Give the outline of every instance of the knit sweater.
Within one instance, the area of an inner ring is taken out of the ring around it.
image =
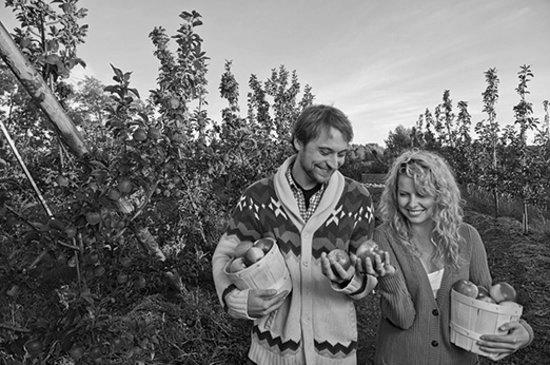
[[[396,274],[379,278],[379,292],[381,296],[381,319],[376,342],[375,364],[408,365],[442,364],[455,365],[475,364],[478,360],[477,356],[450,343],[449,335],[450,313],[450,295],[452,284],[461,279],[466,279],[483,286],[490,287],[491,278],[488,266],[486,252],[479,234],[475,228],[463,223],[459,230],[462,240],[459,250],[462,261],[457,269],[447,265],[445,269],[439,290],[435,299],[427,275],[419,258],[410,252],[399,240],[388,224],[384,223],[375,230],[374,239],[382,249],[390,253],[391,261],[396,268]],[[523,323],[533,339],[533,334],[530,325]]]
[[[223,267],[230,259],[237,244],[244,240],[253,241],[261,237],[274,237],[288,267],[292,283],[292,290],[274,316],[273,320],[266,321],[269,315],[254,320],[251,337],[251,345],[248,355],[250,359],[259,364],[291,365],[304,364],[328,365],[337,364],[356,364],[357,331],[356,314],[353,299],[362,299],[376,286],[376,278],[356,274],[347,286],[342,288],[332,283],[321,271],[320,256],[338,247],[353,253],[362,241],[372,236],[374,229],[374,221],[371,197],[364,186],[336,172],[331,176],[317,209],[306,222],[301,218],[299,209],[285,174],[295,156],[285,161],[274,176],[260,180],[247,188],[240,199],[229,223],[228,229],[220,240],[212,258],[214,280],[220,301],[230,315],[239,318],[248,318],[247,307],[248,290],[237,290],[223,271]]]

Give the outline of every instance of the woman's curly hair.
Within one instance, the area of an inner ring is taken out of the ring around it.
[[[455,267],[459,265],[459,247],[461,239],[459,232],[463,214],[461,194],[452,171],[445,159],[435,153],[416,149],[412,149],[401,154],[394,162],[386,177],[385,186],[379,205],[382,221],[388,222],[402,242],[406,246],[414,253],[418,253],[412,240],[411,226],[405,216],[399,211],[397,197],[397,187],[399,175],[406,175],[413,179],[415,188],[419,194],[433,196],[435,200],[432,218],[434,222],[434,228],[432,232],[432,241],[435,245],[435,251],[433,257]]]

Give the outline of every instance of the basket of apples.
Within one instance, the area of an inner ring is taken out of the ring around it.
[[[488,289],[477,285],[467,280],[459,280],[453,286],[451,293],[450,340],[457,346],[474,353],[494,359],[495,356],[481,351],[476,342],[482,334],[500,334],[505,333],[497,329],[505,323],[518,320],[522,316],[523,307],[516,302],[516,291],[511,285],[505,282],[497,283]]]
[[[254,242],[248,241],[241,242],[235,249],[233,257],[225,267],[225,271],[229,278],[240,290],[249,289],[274,289],[280,292],[286,290],[290,292],[292,288],[292,284],[289,272],[284,259],[278,247],[274,238],[268,237],[258,239]]]

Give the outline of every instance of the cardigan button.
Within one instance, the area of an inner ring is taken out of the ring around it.
[[[433,347],[437,347],[439,345],[438,341],[434,340],[431,342],[431,344]]]
[[[438,316],[439,315],[439,311],[437,309],[433,309],[432,313],[434,316]]]

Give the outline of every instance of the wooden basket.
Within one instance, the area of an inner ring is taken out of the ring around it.
[[[225,271],[229,278],[240,290],[249,289],[275,289],[279,292],[286,290],[290,292],[292,288],[292,284],[290,276],[285,260],[273,238],[270,238],[274,243],[271,248],[262,259],[250,266],[236,272],[229,272],[228,268],[231,264],[232,260],[227,263],[225,267]]]
[[[522,314],[523,308],[520,304],[510,302],[506,305],[493,304],[477,300],[452,290],[451,295],[450,337],[450,342],[457,346],[474,353],[493,359],[497,356],[482,352],[476,342],[480,336],[486,334],[504,334],[497,329],[505,323],[518,320]]]

